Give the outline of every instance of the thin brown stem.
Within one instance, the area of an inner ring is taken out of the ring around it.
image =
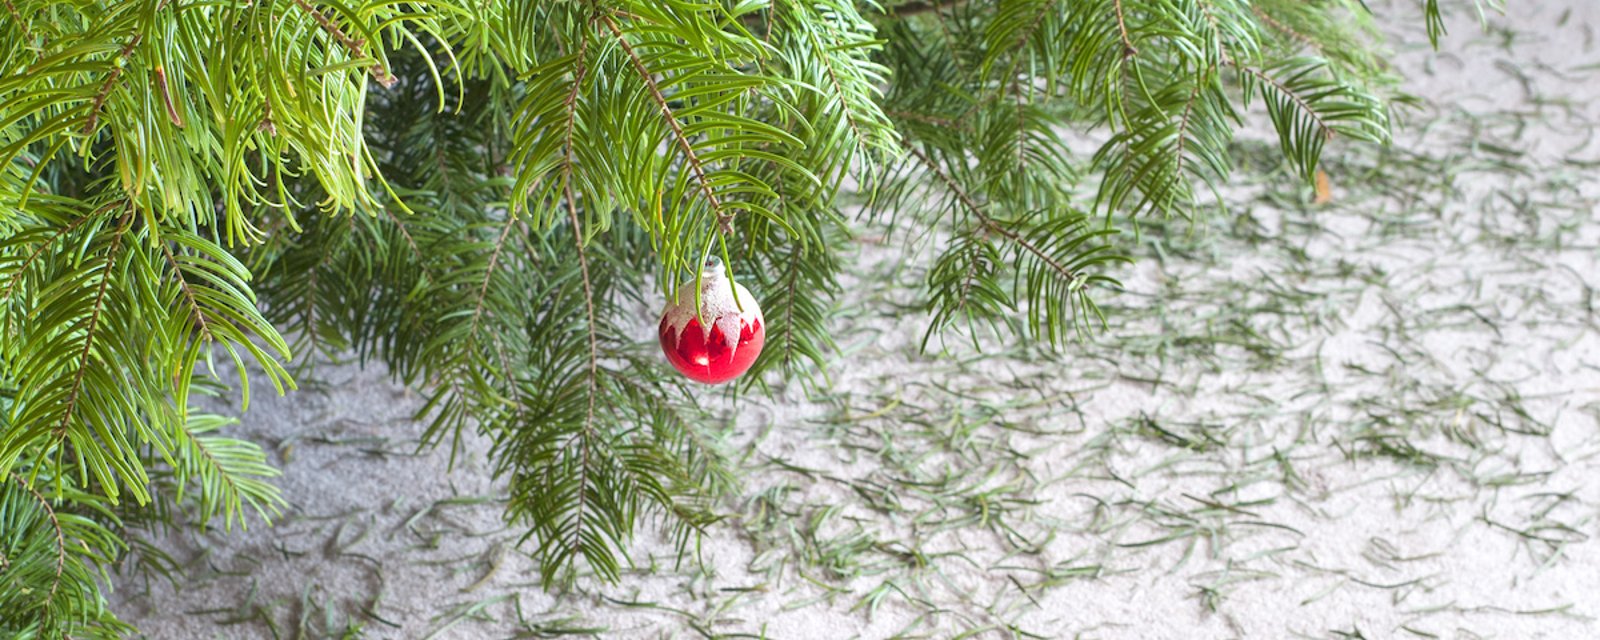
[[[115,260],[127,227],[127,222],[132,210],[131,205],[123,217],[106,257],[92,310],[84,337],[84,344],[79,356],[79,361],[60,421],[53,434],[56,439],[63,437],[72,416],[75,412],[82,388],[84,376],[89,366],[89,362],[98,324],[105,306],[105,296],[115,264]]]
[[[3,295],[0,295],[0,299],[8,298],[16,285],[25,274],[29,266],[60,238],[69,233],[85,222],[95,218],[119,204],[126,203],[121,201],[104,206],[89,215],[75,220],[55,233],[28,256],[16,270],[7,284]]]
[[[1175,174],[1181,174],[1185,159],[1184,152],[1187,141],[1186,134],[1191,122],[1194,107],[1198,100],[1201,88],[1201,80],[1197,79],[1189,97],[1186,102],[1184,111],[1181,117],[1177,134],[1176,159],[1176,167]]]
[[[353,38],[346,33],[324,13],[315,7],[307,0],[293,0],[294,4],[303,11],[310,15],[321,27],[328,34],[345,48],[353,60],[370,59],[364,50],[366,40],[359,38]],[[396,83],[397,79],[391,75],[381,61],[374,60],[374,64],[369,69],[375,80],[385,87],[389,87]]]
[[[183,274],[173,252],[166,242],[160,242],[160,246],[173,269],[174,276],[190,305],[202,336],[209,340],[213,338],[204,315],[201,309],[197,298]]]
[[[480,286],[468,334],[469,341],[475,337],[484,311],[484,304],[492,277],[509,234],[516,221],[515,217],[508,214],[504,225],[495,245]]]
[[[1131,57],[1137,54],[1138,52],[1131,39],[1129,31],[1127,27],[1122,0],[1114,0],[1114,8],[1120,37],[1124,47],[1124,57]]]

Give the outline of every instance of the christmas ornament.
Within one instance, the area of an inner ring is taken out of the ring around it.
[[[740,376],[752,366],[764,344],[763,316],[753,295],[741,285],[732,282],[726,277],[720,261],[713,259],[706,263],[699,280],[699,305],[696,309],[696,282],[690,281],[678,287],[676,300],[670,301],[662,315],[659,331],[660,343],[669,362],[688,378],[706,384],[720,384]]]

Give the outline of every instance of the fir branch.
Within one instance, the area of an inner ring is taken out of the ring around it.
[[[577,526],[572,528],[568,545],[571,553],[579,553],[581,545],[578,539],[581,535],[589,498],[589,477],[592,449],[596,435],[594,430],[595,408],[599,371],[599,353],[594,300],[595,293],[591,279],[586,243],[578,213],[577,201],[571,186],[573,140],[572,135],[576,117],[576,98],[587,72],[585,58],[589,39],[583,38],[580,42],[577,58],[577,66],[572,89],[565,100],[566,124],[564,145],[563,188],[583,290],[588,351],[586,386],[587,403],[585,415],[579,438],[582,458],[579,468],[578,487],[573,518]]]
[[[1039,247],[1020,235],[1000,224],[986,212],[964,188],[951,177],[923,151],[908,144],[904,147],[915,157],[958,199],[969,212],[976,216],[987,229],[1004,237],[1045,263],[1059,275],[1068,280],[1078,279],[1078,274],[1066,267]]]
[[[512,228],[516,223],[516,218],[508,214],[502,225],[501,231],[495,242],[476,297],[476,301],[472,314],[472,319],[467,337],[469,341],[473,340],[478,332],[484,312],[490,284],[507,239]]]
[[[1130,37],[1124,13],[1123,0],[1113,0],[1113,2],[1119,34],[1123,44],[1123,53],[1124,57],[1132,57],[1138,54],[1138,50],[1134,45]]]
[[[112,245],[105,258],[105,263],[101,268],[99,282],[84,336],[84,342],[59,424],[53,431],[53,436],[57,441],[64,437],[70,421],[76,410],[78,398],[83,387],[84,375],[89,371],[89,362],[100,318],[104,309],[105,295],[110,282],[115,263],[132,210],[130,205],[128,210],[118,224],[118,229],[113,238]]]
[[[1176,161],[1175,174],[1181,175],[1186,157],[1184,151],[1189,141],[1187,133],[1191,124],[1195,106],[1198,101],[1203,84],[1201,80],[1196,80],[1184,105],[1184,109],[1180,118],[1176,138],[1177,142],[1175,155]]]
[[[1306,35],[1277,19],[1257,5],[1251,4],[1251,12],[1264,23],[1288,37],[1304,45],[1320,50],[1321,46],[1316,40]]]
[[[91,214],[77,218],[57,230],[26,257],[7,282],[4,293],[0,298],[9,299],[15,288],[25,276],[29,267],[60,239],[84,223],[97,218],[105,212],[119,206],[126,206],[127,201],[120,201],[105,205]]]
[[[653,101],[659,109],[664,120],[673,132],[675,140],[698,183],[702,193],[711,208],[724,235],[733,235],[731,223],[734,215],[725,211],[712,186],[700,159],[668,101],[661,91],[655,79],[616,23],[609,14],[602,14],[598,17],[606,25],[626,54],[633,68],[646,86]]]
[[[57,550],[54,576],[49,590],[44,602],[43,608],[48,610],[55,597],[65,571],[67,555],[64,532],[55,510],[47,500],[20,475],[12,474],[15,481],[41,505],[53,529]],[[0,571],[5,567],[0,566]]]
[[[90,112],[81,133],[86,136],[91,134],[96,130],[101,112],[116,82],[120,77],[126,67],[125,63],[142,39],[142,34],[134,33],[119,52],[115,59],[119,63],[115,63],[92,100]]]
[[[832,95],[842,113],[853,135],[857,141],[864,141],[868,139],[863,133],[862,128],[851,109],[851,102],[846,98],[847,94],[843,84],[839,78],[839,73],[835,66],[835,60],[830,56],[823,55],[823,64],[830,86],[833,90]],[[826,47],[820,42],[815,32],[807,30],[805,34],[817,51],[825,51]]]
[[[1225,63],[1244,73],[1248,74],[1275,88],[1283,95],[1298,105],[1300,112],[1314,121],[1321,135],[1328,140],[1333,139],[1335,133],[1333,128],[1306,98],[1302,96],[1291,87],[1259,69],[1251,66],[1244,65],[1230,59],[1225,59]]]
[[[199,302],[187,279],[183,275],[181,268],[170,246],[165,242],[158,242],[172,269],[173,277],[180,287],[193,312],[193,316],[198,324],[202,337],[207,340],[213,339],[204,314],[201,309]]]

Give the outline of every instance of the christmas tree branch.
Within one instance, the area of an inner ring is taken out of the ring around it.
[[[1004,237],[1045,263],[1060,276],[1068,280],[1075,280],[1079,275],[1066,267],[1040,248],[1022,236],[1000,224],[987,213],[961,185],[954,180],[935,162],[923,151],[910,144],[905,144],[907,151],[921,162],[963,205],[968,211],[977,217],[985,228]]]
[[[661,91],[654,77],[610,15],[600,13],[599,18],[611,32],[626,54],[633,68],[646,86],[651,98],[659,109],[663,119],[671,129],[675,141],[697,181],[704,197],[716,216],[718,225],[725,235],[731,235],[733,231],[731,224],[734,215],[725,211],[712,186],[702,163],[668,101]]]
[[[55,510],[47,499],[19,475],[12,474],[14,481],[36,500],[43,509],[50,523],[55,536],[56,558],[54,575],[47,595],[44,601],[43,608],[48,610],[57,593],[65,570],[67,558],[65,536],[59,519]]]
[[[53,437],[58,440],[64,437],[70,421],[76,410],[79,397],[83,387],[85,374],[89,371],[90,360],[99,322],[105,307],[105,295],[111,281],[116,258],[122,243],[126,225],[132,213],[132,206],[127,211],[120,220],[109,251],[105,254],[104,263],[100,269],[99,281],[83,338],[83,344],[64,405],[60,420],[53,433]]]

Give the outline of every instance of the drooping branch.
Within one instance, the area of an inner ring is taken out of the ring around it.
[[[46,250],[62,237],[69,233],[85,222],[95,218],[106,211],[124,202],[119,202],[106,205],[89,215],[73,221],[56,232],[36,249],[28,255],[7,282],[3,295],[0,295],[0,299],[8,298],[33,262],[43,255]]]
[[[1325,139],[1331,140],[1336,132],[1305,98],[1301,96],[1291,88],[1265,72],[1257,68],[1241,64],[1231,59],[1227,59],[1226,63],[1240,71],[1250,75],[1274,87],[1282,94],[1299,106],[1301,111],[1312,119]]]
[[[91,135],[98,125],[99,117],[105,103],[118,80],[126,67],[125,61],[133,52],[142,39],[143,35],[136,32],[122,48],[115,59],[124,63],[114,65],[92,100],[90,113],[81,133],[85,135]]]
[[[575,538],[581,536],[582,523],[588,505],[589,473],[593,444],[599,360],[594,293],[581,223],[571,182],[573,162],[573,134],[576,115],[576,99],[588,69],[584,57],[589,42],[585,37],[580,43],[573,86],[565,100],[566,118],[562,189],[574,237],[584,295],[588,344],[587,383],[587,404],[584,424],[580,438],[581,460],[574,519],[575,525],[572,534]],[[567,540],[569,550],[577,553],[580,547],[580,540]]]
[[[1316,40],[1300,32],[1272,16],[1258,6],[1252,5],[1251,10],[1264,23],[1288,37],[1307,46],[1320,50],[1321,46]]]

